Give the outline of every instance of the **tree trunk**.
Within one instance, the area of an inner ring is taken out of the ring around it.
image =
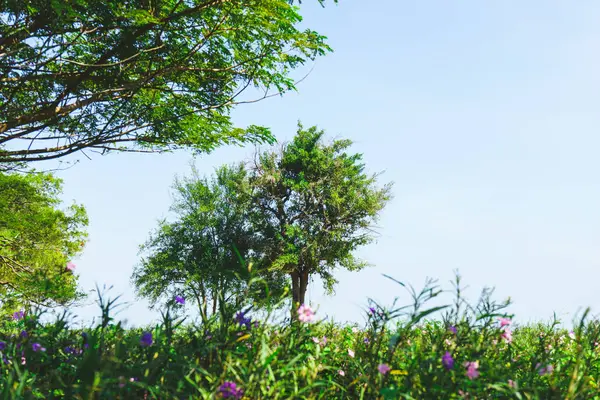
[[[305,297],[308,285],[309,274],[307,270],[305,271],[294,270],[291,274],[292,286],[292,306],[291,313],[292,321],[298,317],[296,312],[299,306],[305,304]]]
[[[292,320],[296,319],[297,315],[296,311],[299,305],[299,287],[300,289],[299,280],[299,273],[295,270],[291,273],[292,287],[292,297],[291,316]]]

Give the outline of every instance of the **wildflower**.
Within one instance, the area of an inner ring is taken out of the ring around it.
[[[13,314],[13,320],[17,321],[23,319],[24,317],[24,312],[25,311],[21,310],[16,312]]]
[[[28,332],[24,330],[23,329],[20,333],[20,337],[23,338],[27,338],[28,336]]]
[[[369,312],[373,315],[377,314],[376,313],[376,311],[374,307],[369,307]]]
[[[323,336],[320,342],[321,346],[325,346],[327,344],[327,340],[328,341],[326,336]]]
[[[23,355],[21,358],[21,365],[26,365],[26,359]]]
[[[352,330],[353,333],[356,334],[360,331],[359,330],[357,327],[353,327]]]
[[[179,295],[175,296],[175,302],[179,304],[184,305],[185,303],[185,298]]]
[[[363,341],[365,344],[369,344],[370,342],[369,338],[367,337],[366,336],[363,340]]]
[[[0,351],[2,351],[6,349],[6,342],[0,341]]]
[[[569,332],[569,336],[571,339],[575,339],[576,337],[575,333],[573,332],[575,331],[571,331]]]
[[[478,370],[479,364],[478,360],[474,362],[465,362],[464,365],[465,366],[467,370],[466,375],[469,379],[473,379],[478,377],[480,374]]]
[[[251,322],[252,324],[251,318],[247,317],[246,316],[244,312],[238,312],[235,317],[235,321],[241,326],[243,325],[244,326],[248,329],[252,328],[251,327]]]
[[[319,338],[315,337],[312,337],[312,341],[317,344],[319,344],[320,341]]]
[[[225,398],[239,399],[242,397],[243,393],[244,392],[240,389],[236,387],[238,386],[233,382],[226,381],[218,389],[224,399]]]
[[[46,350],[46,348],[42,347],[41,344],[37,343],[33,343],[32,346],[33,351],[36,352],[40,351],[45,352]]]
[[[73,272],[75,270],[76,266],[74,263],[70,262],[68,262],[66,266],[66,269],[71,272]]]
[[[447,329],[454,334],[458,333],[457,332],[457,328],[455,326],[451,326]]]
[[[380,373],[384,375],[388,373],[389,372],[391,368],[386,364],[379,364],[378,368],[377,368],[379,372]]]
[[[551,365],[548,365],[544,367],[540,368],[541,364],[539,362],[536,366],[536,368],[539,368],[538,373],[541,376],[552,373],[554,369],[555,368]]]
[[[500,317],[502,318],[498,318],[499,323],[500,321],[500,326],[501,328],[507,326],[509,326],[512,322],[510,318],[504,318]]]
[[[450,352],[446,352],[442,357],[442,364],[445,368],[449,370],[453,368],[454,364],[454,360],[451,355]]]
[[[512,342],[512,333],[510,329],[508,328],[506,329],[505,329],[501,336],[505,341],[505,342],[510,343]]]
[[[129,380],[130,382],[134,382],[139,381],[139,378],[135,377],[131,377]]]
[[[509,379],[508,382],[508,386],[511,388],[516,389],[516,384],[513,380]]]
[[[145,347],[151,346],[153,343],[153,338],[152,333],[148,332],[144,332],[141,336],[140,340],[140,344]]]
[[[307,323],[313,321],[315,313],[314,312],[310,307],[303,304],[297,309],[298,315],[298,320],[302,322]]]
[[[444,341],[447,346],[452,346],[453,342],[449,339],[445,339]]]
[[[355,356],[355,352],[352,349],[348,349],[348,355],[352,358],[356,357]]]
[[[342,370],[338,370],[338,374],[341,376],[345,376],[345,372]]]

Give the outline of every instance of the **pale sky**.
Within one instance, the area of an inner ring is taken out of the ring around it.
[[[521,322],[548,320],[554,311],[568,321],[585,305],[599,312],[600,252],[600,157],[600,57],[600,3],[594,0],[566,1],[539,0],[521,1],[340,1],[339,5],[322,9],[306,0],[303,6],[306,25],[327,36],[335,52],[317,61],[310,76],[299,85],[299,93],[239,107],[234,114],[238,125],[259,124],[269,126],[280,141],[288,140],[294,135],[297,121],[325,129],[329,136],[353,139],[355,151],[363,153],[369,171],[384,171],[381,182],[395,181],[394,198],[381,216],[379,240],[358,253],[375,266],[358,273],[340,272],[336,296],[325,297],[318,282],[310,287],[310,301],[320,305],[319,314],[341,321],[360,321],[369,296],[390,304],[395,296],[408,301],[402,290],[382,277],[383,272],[419,287],[427,277],[436,277],[447,289],[455,269],[459,269],[474,298],[483,286],[496,286],[498,300],[511,296],[515,304],[510,308]],[[114,294],[123,293],[125,302],[135,300],[129,277],[138,259],[138,248],[171,205],[170,189],[175,175],[189,174],[190,153],[181,152],[169,155],[117,154],[89,159],[79,155],[80,164],[59,174],[65,181],[64,199],[85,204],[90,218],[90,240],[83,255],[75,261],[83,289],[93,289],[94,283],[114,285]],[[199,171],[210,175],[216,166],[249,158],[254,148],[225,147],[195,160]],[[160,315],[147,309],[145,301],[137,301],[120,315],[133,325],[155,321]],[[85,320],[98,313],[94,306],[77,310]]]

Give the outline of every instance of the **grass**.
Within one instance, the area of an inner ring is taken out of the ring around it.
[[[27,313],[21,318],[4,320],[0,326],[0,351],[3,362],[0,368],[0,396],[4,399],[24,398],[137,399],[512,399],[600,399],[600,323],[585,313],[572,332],[558,327],[558,322],[528,326],[513,326],[505,312],[508,303],[494,303],[486,290],[477,304],[471,306],[461,299],[459,289],[453,304],[446,307],[424,307],[442,292],[433,281],[420,292],[407,287],[414,300],[411,305],[384,307],[369,301],[365,326],[343,325],[318,320],[292,323],[274,316],[273,309],[261,314],[250,309],[241,310],[234,300],[221,307],[218,314],[200,323],[185,323],[182,305],[172,305],[162,315],[162,323],[143,329],[126,329],[110,315],[116,301],[99,298],[102,317],[99,323],[84,329],[73,329],[66,313],[44,324],[38,312]]]

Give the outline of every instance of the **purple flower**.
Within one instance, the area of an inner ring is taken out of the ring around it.
[[[252,324],[251,318],[247,317],[246,316],[244,312],[238,312],[235,317],[235,321],[241,326],[243,325],[244,326],[248,329],[252,328],[251,327],[251,322]]]
[[[151,332],[144,332],[141,336],[140,340],[140,344],[145,347],[151,346],[153,343],[153,337]]]
[[[455,326],[451,326],[447,329],[454,334],[458,333],[457,332],[457,328]]]
[[[20,337],[23,338],[27,338],[28,336],[28,335],[27,331],[23,330],[20,333]]]
[[[2,351],[6,349],[6,342],[0,341],[0,351]]]
[[[442,357],[442,363],[445,368],[449,370],[453,368],[454,364],[454,360],[451,355],[450,352],[446,352]]]
[[[389,372],[391,368],[386,364],[379,364],[378,368],[377,368],[379,372],[380,373],[384,375],[388,373]]]
[[[17,321],[23,319],[24,317],[24,312],[25,311],[21,310],[16,312],[13,314],[13,320]]]
[[[223,398],[239,399],[241,398],[243,394],[243,390],[241,388],[237,388],[237,386],[234,382],[226,381],[218,389],[221,394]]]
[[[369,338],[367,337],[366,336],[363,340],[363,341],[365,344],[369,344],[370,342]]]
[[[179,295],[175,296],[175,302],[179,304],[184,305],[185,303],[185,298]]]
[[[369,307],[369,312],[373,315],[377,314],[376,313],[376,311],[374,307]]]
[[[45,352],[46,350],[46,348],[42,347],[41,344],[37,343],[33,343],[32,346],[33,351],[36,352],[40,351]]]
[[[540,369],[539,370],[538,372],[540,376],[541,376],[552,373],[554,369],[555,368],[551,365],[548,365],[544,367],[540,368],[539,367],[542,365],[538,363],[535,367]]]

